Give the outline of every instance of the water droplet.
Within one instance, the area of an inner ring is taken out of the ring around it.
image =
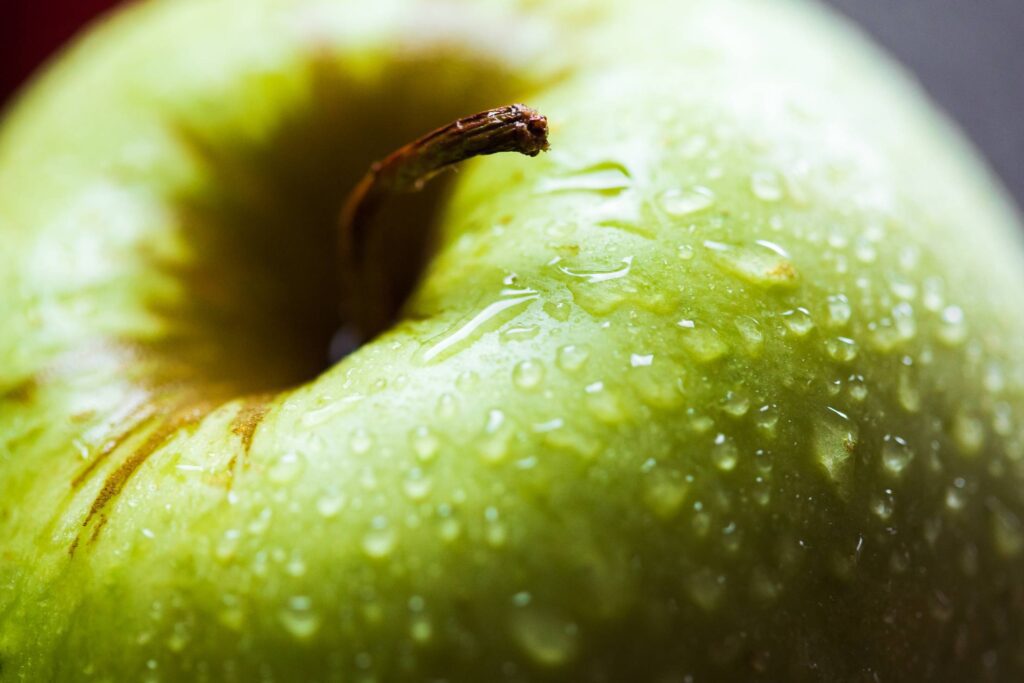
[[[624,278],[629,274],[632,267],[633,260],[633,256],[627,256],[620,260],[621,265],[608,269],[582,268],[572,268],[562,265],[556,265],[559,271],[568,276],[582,279],[588,283],[597,283]]]
[[[746,353],[752,356],[756,356],[760,354],[763,348],[764,342],[764,335],[757,321],[751,317],[745,316],[739,316],[734,321],[734,325],[739,333],[743,348]]]
[[[528,657],[538,665],[546,667],[555,667],[563,665],[572,660],[576,653],[578,645],[578,627],[572,622],[562,618],[554,613],[531,606],[517,608],[511,617],[510,629],[514,640]]]
[[[786,252],[776,244],[763,240],[759,240],[750,246],[740,246],[705,240],[704,245],[710,252],[716,264],[726,271],[752,284],[764,287],[794,287],[798,280],[798,275]]]
[[[543,380],[544,376],[544,367],[539,361],[531,360],[525,360],[518,363],[513,370],[513,382],[517,388],[526,391],[530,391],[539,387]]]
[[[284,454],[272,465],[267,474],[269,480],[276,484],[284,484],[295,480],[304,469],[305,465],[305,459],[299,454],[295,452],[288,452]]]
[[[488,544],[493,547],[500,547],[504,545],[507,539],[507,528],[502,522],[497,508],[490,506],[485,511],[485,539]]]
[[[640,367],[647,367],[653,364],[654,354],[635,354],[631,354],[630,363],[631,367],[637,368]]]
[[[405,494],[410,500],[417,501],[421,501],[429,495],[432,487],[432,479],[424,473],[419,467],[410,469],[403,481],[403,490]]]
[[[458,539],[461,534],[462,526],[458,519],[449,517],[444,518],[440,521],[438,530],[441,540],[447,543],[451,543]]]
[[[962,456],[972,457],[978,454],[984,442],[985,436],[985,428],[981,420],[965,412],[960,411],[953,420],[953,434]]]
[[[670,189],[660,194],[657,200],[665,212],[673,217],[685,217],[705,210],[713,206],[715,202],[715,195],[709,188],[699,186],[686,189]]]
[[[740,418],[746,415],[749,410],[750,404],[749,400],[742,394],[738,392],[729,391],[722,402],[722,408],[725,413],[735,418]]]
[[[481,335],[509,318],[514,316],[527,304],[537,299],[539,295],[531,290],[515,290],[516,295],[500,299],[490,304],[467,321],[458,325],[452,330],[445,333],[427,348],[422,358],[425,363],[443,358],[456,353]]]
[[[558,302],[548,301],[543,304],[543,309],[546,314],[552,318],[560,322],[564,322],[569,319],[571,312],[571,306],[566,302]]]
[[[966,481],[961,478],[957,478],[952,485],[947,488],[945,500],[946,507],[951,511],[955,512],[963,509],[967,502],[967,492],[965,491]]]
[[[344,506],[345,502],[345,497],[337,491],[330,490],[323,493],[316,501],[316,507],[319,514],[326,518],[331,518],[338,514]]]
[[[851,421],[847,415],[833,408],[829,407],[824,415],[819,421],[814,431],[813,442],[813,449],[816,458],[830,478],[837,486],[841,493],[845,495],[853,462],[853,456],[858,440],[858,426]]]
[[[773,404],[767,404],[760,407],[755,416],[755,423],[759,431],[766,436],[773,438],[775,437],[779,418],[779,414],[778,407]]]
[[[588,410],[596,417],[603,422],[611,424],[621,422],[626,416],[622,406],[616,395],[605,386],[603,382],[595,382],[585,387],[585,404]]]
[[[864,377],[860,375],[851,375],[847,382],[847,391],[851,399],[859,403],[864,401],[868,395],[868,389]]]
[[[241,531],[237,529],[228,529],[221,537],[214,550],[214,554],[217,559],[223,562],[227,561],[234,557],[240,544],[241,535]]]
[[[421,614],[417,614],[412,617],[410,621],[409,634],[411,639],[416,643],[421,645],[429,642],[433,636],[433,628],[430,618]]]
[[[784,189],[781,178],[775,171],[764,171],[756,171],[751,176],[751,189],[754,195],[759,199],[766,202],[778,202],[784,197]]]
[[[1016,515],[1000,501],[991,497],[987,502],[992,516],[992,534],[995,547],[998,553],[1007,559],[1019,556],[1024,550],[1024,526]]]
[[[871,511],[880,519],[884,521],[888,520],[892,516],[894,509],[894,497],[891,489],[885,489],[882,495],[873,498],[870,504]]]
[[[892,317],[897,334],[901,340],[909,340],[914,338],[917,333],[917,324],[913,308],[908,302],[902,302],[892,309]]]
[[[420,461],[427,462],[435,458],[440,448],[440,442],[438,437],[430,428],[425,425],[420,425],[411,430],[409,437],[411,447],[416,456]]]
[[[626,169],[620,165],[613,162],[611,163],[597,164],[574,172],[564,177],[545,177],[537,184],[537,191],[541,193],[576,192],[582,191],[587,192],[618,193],[629,188],[631,184],[631,178]]]
[[[799,307],[794,309],[787,311],[782,314],[783,320],[787,328],[795,335],[799,337],[803,337],[810,333],[814,327],[814,323],[810,313],[805,307]]]
[[[687,261],[692,259],[694,255],[694,250],[692,246],[684,244],[685,245],[678,245],[677,252],[680,258]]]
[[[485,462],[493,464],[502,461],[507,455],[514,432],[514,427],[503,411],[496,409],[490,409],[488,413],[482,436],[478,444],[478,451]]]
[[[372,522],[371,529],[363,536],[361,545],[364,552],[370,559],[383,559],[390,555],[396,545],[397,535],[395,531],[388,523],[386,518],[378,516]]]
[[[833,328],[840,328],[846,325],[850,320],[852,316],[852,308],[846,296],[842,294],[836,294],[828,297],[828,315],[827,317],[828,325]]]
[[[912,363],[904,362],[901,366],[897,378],[897,397],[901,406],[907,411],[911,413],[915,413],[919,411],[921,406],[921,397],[916,378],[913,370]]]
[[[665,472],[657,470],[648,475],[648,479],[644,494],[644,501],[653,514],[663,519],[670,519],[675,516],[682,506],[685,500],[688,488],[688,484],[685,479],[676,472]]]
[[[705,612],[711,612],[715,610],[724,596],[726,583],[724,576],[717,575],[707,568],[702,568],[689,573],[687,577],[687,585],[688,593],[692,601]]]
[[[294,596],[289,599],[285,608],[280,611],[279,616],[281,623],[294,638],[303,640],[311,637],[318,631],[321,619],[312,608],[312,602],[308,596]]]
[[[438,418],[443,419],[450,419],[456,415],[457,411],[457,399],[451,394],[446,392],[441,394],[438,399],[435,411]]]
[[[898,436],[885,435],[882,448],[882,463],[887,472],[896,476],[900,476],[913,459],[915,455],[904,439]]]
[[[826,341],[826,349],[830,357],[838,362],[844,363],[848,363],[854,360],[858,352],[857,342],[849,337],[839,337],[831,338]]]
[[[357,428],[351,437],[350,442],[350,446],[354,454],[359,455],[363,455],[369,452],[373,445],[373,438],[364,428]]]
[[[932,312],[937,312],[942,309],[944,304],[943,285],[941,279],[933,277],[924,281],[922,300],[925,308]]]
[[[684,330],[683,345],[687,350],[698,362],[709,363],[719,359],[728,353],[729,347],[712,328],[698,326],[693,320],[684,319],[678,322],[677,326]]]
[[[734,442],[724,434],[719,433],[715,438],[712,450],[712,459],[716,467],[721,470],[727,472],[734,469],[738,460],[738,450]]]
[[[557,366],[568,373],[574,373],[581,369],[586,362],[589,356],[589,351],[587,347],[583,345],[567,345],[560,348],[557,355]]]
[[[536,325],[528,325],[524,326],[516,326],[506,329],[501,332],[501,339],[506,342],[513,342],[526,341],[534,338],[540,333],[540,327]]]
[[[949,346],[957,346],[963,343],[967,335],[967,328],[963,311],[959,306],[948,306],[941,311],[938,332],[939,338]]]

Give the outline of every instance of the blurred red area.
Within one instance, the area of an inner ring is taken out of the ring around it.
[[[19,86],[24,83],[39,66],[74,34],[78,29],[92,18],[117,4],[117,0],[8,0],[0,3],[0,103],[6,102]]]

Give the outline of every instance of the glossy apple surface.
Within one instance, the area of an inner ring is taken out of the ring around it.
[[[982,164],[900,73],[846,28],[814,6],[793,2],[311,2],[143,1],[93,29],[23,95],[0,128],[0,673],[18,680],[398,681],[1011,680],[1024,674],[1024,274],[1018,221]],[[369,163],[419,134],[465,113],[522,100],[550,117],[552,152],[535,159],[498,156],[473,162],[442,192],[399,202],[386,220],[398,231],[391,258],[410,259],[434,220],[437,240],[423,277],[393,328],[331,367],[325,353],[338,326],[334,245],[338,208]]]

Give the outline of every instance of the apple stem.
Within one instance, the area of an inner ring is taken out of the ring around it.
[[[447,167],[473,157],[504,152],[516,152],[532,157],[548,149],[548,125],[545,116],[522,104],[513,104],[470,115],[447,124],[407,144],[374,164],[349,194],[340,215],[339,242],[343,301],[347,303],[346,322],[352,325],[362,340],[366,340],[385,330],[399,302],[391,301],[388,273],[381,273],[382,264],[368,262],[374,246],[385,237],[370,229],[373,218],[389,197],[420,190],[429,180]]]

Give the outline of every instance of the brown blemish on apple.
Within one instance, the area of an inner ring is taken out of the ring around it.
[[[245,453],[249,452],[253,439],[255,431],[270,410],[269,402],[272,397],[272,394],[260,394],[248,398],[236,415],[231,424],[232,433],[239,436]]]
[[[782,282],[794,282],[797,278],[797,273],[794,267],[788,262],[784,261],[779,263],[765,273],[770,278]]]
[[[150,422],[156,412],[155,408],[147,403],[140,406],[127,416],[125,425],[111,437],[105,441],[100,449],[80,473],[73,478],[71,484],[72,488],[77,488],[95,471],[97,467],[108,459],[110,455],[130,437],[140,429]]]
[[[39,386],[39,382],[37,378],[33,376],[18,383],[0,394],[0,399],[24,404],[32,401],[38,390]]]
[[[92,504],[82,524],[83,529],[88,527],[97,516],[99,520],[90,537],[90,543],[98,538],[100,530],[107,523],[107,515],[103,512],[109,505],[124,489],[130,479],[154,452],[168,441],[170,437],[182,429],[196,424],[212,411],[212,406],[207,403],[196,403],[176,410],[169,414],[160,425],[156,427],[137,449],[108,476]],[[79,544],[77,537],[69,549],[69,554],[73,555]]]

